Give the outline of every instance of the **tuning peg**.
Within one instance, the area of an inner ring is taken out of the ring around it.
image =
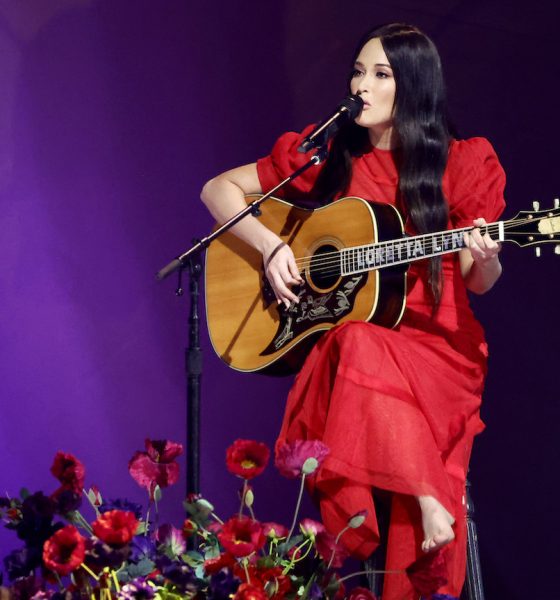
[[[560,207],[560,198],[555,198],[554,201],[554,208],[556,209]]]
[[[555,254],[560,255],[560,244],[556,245],[554,250]]]
[[[541,256],[541,249],[538,245],[536,248],[535,246],[535,254],[537,258]]]
[[[540,202],[538,201],[533,201],[532,206],[534,211],[539,211],[540,207]]]

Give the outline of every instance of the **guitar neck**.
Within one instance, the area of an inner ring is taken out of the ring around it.
[[[473,230],[473,226],[463,228],[413,236],[343,249],[340,253],[342,275],[349,275],[371,270],[405,264],[419,260],[456,252],[465,247],[464,234]],[[504,226],[507,222],[499,221],[483,227],[492,239],[498,241],[504,241]]]

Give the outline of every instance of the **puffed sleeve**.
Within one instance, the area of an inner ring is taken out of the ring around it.
[[[505,207],[504,192],[506,181],[505,173],[493,148],[488,139],[477,137],[466,140],[454,141],[451,147],[446,176],[448,180],[448,198],[450,210],[450,219],[452,226],[456,228],[472,226],[473,219],[483,217],[488,222],[494,222],[499,219]]]
[[[303,140],[312,130],[315,125],[309,125],[301,133],[289,132],[282,135],[275,143],[269,156],[257,160],[257,172],[263,192],[267,192],[303,165],[313,156],[313,152],[299,153],[297,149]],[[294,201],[310,192],[323,165],[314,165],[282,189],[284,190],[274,194],[276,196]]]

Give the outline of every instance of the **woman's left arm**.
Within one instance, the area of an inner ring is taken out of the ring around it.
[[[493,240],[488,234],[482,235],[479,228],[487,223],[484,218],[479,218],[472,221],[475,228],[469,233],[465,233],[465,243],[466,249],[460,251],[459,256],[461,272],[467,288],[477,294],[482,294],[491,289],[502,273],[502,268],[498,254],[502,246]]]

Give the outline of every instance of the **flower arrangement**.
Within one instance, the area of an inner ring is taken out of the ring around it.
[[[298,600],[343,600],[376,600],[374,594],[360,586],[346,591],[345,582],[353,576],[341,577],[338,571],[348,554],[338,541],[345,530],[362,526],[365,513],[355,514],[341,533],[334,537],[320,522],[309,519],[297,520],[306,478],[312,477],[328,453],[328,448],[319,441],[298,441],[280,448],[276,458],[277,469],[286,477],[300,479],[300,490],[293,521],[289,529],[279,523],[258,521],[253,511],[254,491],[249,482],[262,473],[271,458],[267,445],[251,440],[237,440],[226,451],[227,470],[243,480],[239,512],[225,522],[218,517],[212,504],[197,494],[184,500],[186,518],[180,529],[169,524],[157,525],[162,489],[178,481],[179,469],[176,459],[183,451],[182,445],[168,441],[147,439],[145,452],[135,452],[128,465],[129,473],[148,492],[148,506],[145,516],[141,506],[123,500],[105,501],[96,487],[84,490],[85,468],[72,454],[57,452],[51,470],[61,484],[52,494],[21,492],[18,498],[0,498],[0,516],[8,528],[14,530],[25,545],[3,558],[10,585],[0,587],[1,600],[114,600]],[[433,576],[428,582],[420,574],[419,586],[426,597],[435,589]],[[84,496],[89,503],[95,517],[90,523],[80,510]],[[451,597],[434,594],[433,599]]]

